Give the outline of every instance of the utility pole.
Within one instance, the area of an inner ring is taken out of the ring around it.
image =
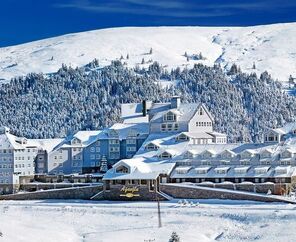
[[[158,212],[158,227],[161,228],[162,227],[161,218],[160,203],[158,198],[157,198]]]
[[[157,194],[158,184],[157,185],[157,180],[154,180],[155,184],[154,183],[155,198],[157,202],[158,216],[158,227],[161,228],[162,226],[161,220],[161,216],[160,203],[159,198]]]

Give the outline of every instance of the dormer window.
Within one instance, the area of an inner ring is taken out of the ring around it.
[[[150,151],[153,150],[157,150],[160,148],[158,146],[152,143],[150,143],[146,145],[145,148],[145,149]]]
[[[159,158],[165,159],[172,158],[172,155],[169,153],[165,151],[159,155]]]
[[[291,158],[292,157],[292,153],[288,150],[284,150],[286,151],[282,152],[281,157],[284,158]]]
[[[79,139],[75,138],[73,138],[71,142],[72,145],[81,144],[81,141]]]
[[[175,116],[177,115],[172,112],[169,112],[167,113],[163,116],[163,120],[166,121],[167,121],[171,122],[176,121],[177,117]]]
[[[189,138],[186,134],[182,133],[176,137],[176,140],[179,141],[188,141],[189,139]]]
[[[122,165],[116,168],[116,173],[129,173],[129,169],[125,166]]]

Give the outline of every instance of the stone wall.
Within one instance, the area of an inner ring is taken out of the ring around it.
[[[116,185],[112,185],[109,191],[104,191],[103,198],[106,200],[113,200],[132,201],[152,201],[157,199],[162,200],[166,200],[164,197],[154,191],[149,191],[149,190],[148,186],[140,186],[138,185],[134,186]],[[130,188],[138,188],[138,190],[134,192],[132,192],[133,196],[132,197],[126,196],[128,192],[124,192],[123,190],[125,187]]]
[[[264,196],[259,194],[253,193],[246,193],[235,191],[226,190],[214,188],[202,187],[197,186],[188,184],[189,185],[167,184],[160,184],[160,190],[165,193],[175,198],[184,199],[219,199],[242,200],[247,200],[265,202],[284,202],[284,200],[278,199],[274,197],[270,196]]]
[[[204,182],[206,183],[194,183],[197,185],[201,187],[217,188],[221,188],[231,190],[243,191],[261,193],[266,194],[270,191],[272,194],[277,195],[281,195],[285,193],[286,190],[287,192],[288,187],[288,183],[280,183],[282,184],[276,183],[253,183],[249,182],[241,183],[210,183]],[[177,184],[181,184],[179,183],[174,183]]]
[[[103,185],[94,185],[92,186],[83,187],[67,188],[57,189],[51,190],[41,191],[22,193],[13,194],[0,196],[0,200],[33,200],[54,199],[81,199],[88,200],[96,194],[103,190]]]

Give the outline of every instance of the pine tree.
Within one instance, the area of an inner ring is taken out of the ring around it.
[[[187,59],[188,55],[187,52],[185,51],[184,55]]]
[[[252,69],[256,69],[256,66],[254,61],[253,64]]]
[[[145,61],[143,57],[141,63],[141,64],[145,64]]]
[[[150,56],[153,52],[153,49],[151,47],[149,52]]]
[[[228,73],[228,75],[233,75],[238,73],[239,71],[239,69],[235,63],[231,66],[231,67]]]
[[[200,60],[203,60],[204,58],[201,52],[200,52],[198,56],[199,61]]]
[[[127,54],[126,59],[129,59],[129,54]]]
[[[169,242],[181,242],[180,238],[176,232],[173,232],[169,240]]]

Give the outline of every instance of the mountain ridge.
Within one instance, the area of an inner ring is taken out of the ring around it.
[[[162,26],[158,27],[135,27],[109,28],[69,34],[12,46],[0,48],[0,80],[8,80],[13,77],[25,75],[31,72],[42,73],[55,73],[63,63],[73,67],[85,65],[96,58],[101,66],[109,65],[113,60],[120,59],[129,67],[133,67],[137,65],[141,67],[148,67],[153,61],[157,61],[168,69],[175,68],[189,68],[198,63],[211,66],[218,63],[227,71],[235,62],[246,73],[254,72],[258,74],[267,71],[276,79],[287,82],[289,75],[296,76],[296,39],[292,37],[296,35],[296,23],[278,24],[253,26],[249,27],[211,27],[195,26],[173,27]],[[197,58],[201,52],[203,58]]]

